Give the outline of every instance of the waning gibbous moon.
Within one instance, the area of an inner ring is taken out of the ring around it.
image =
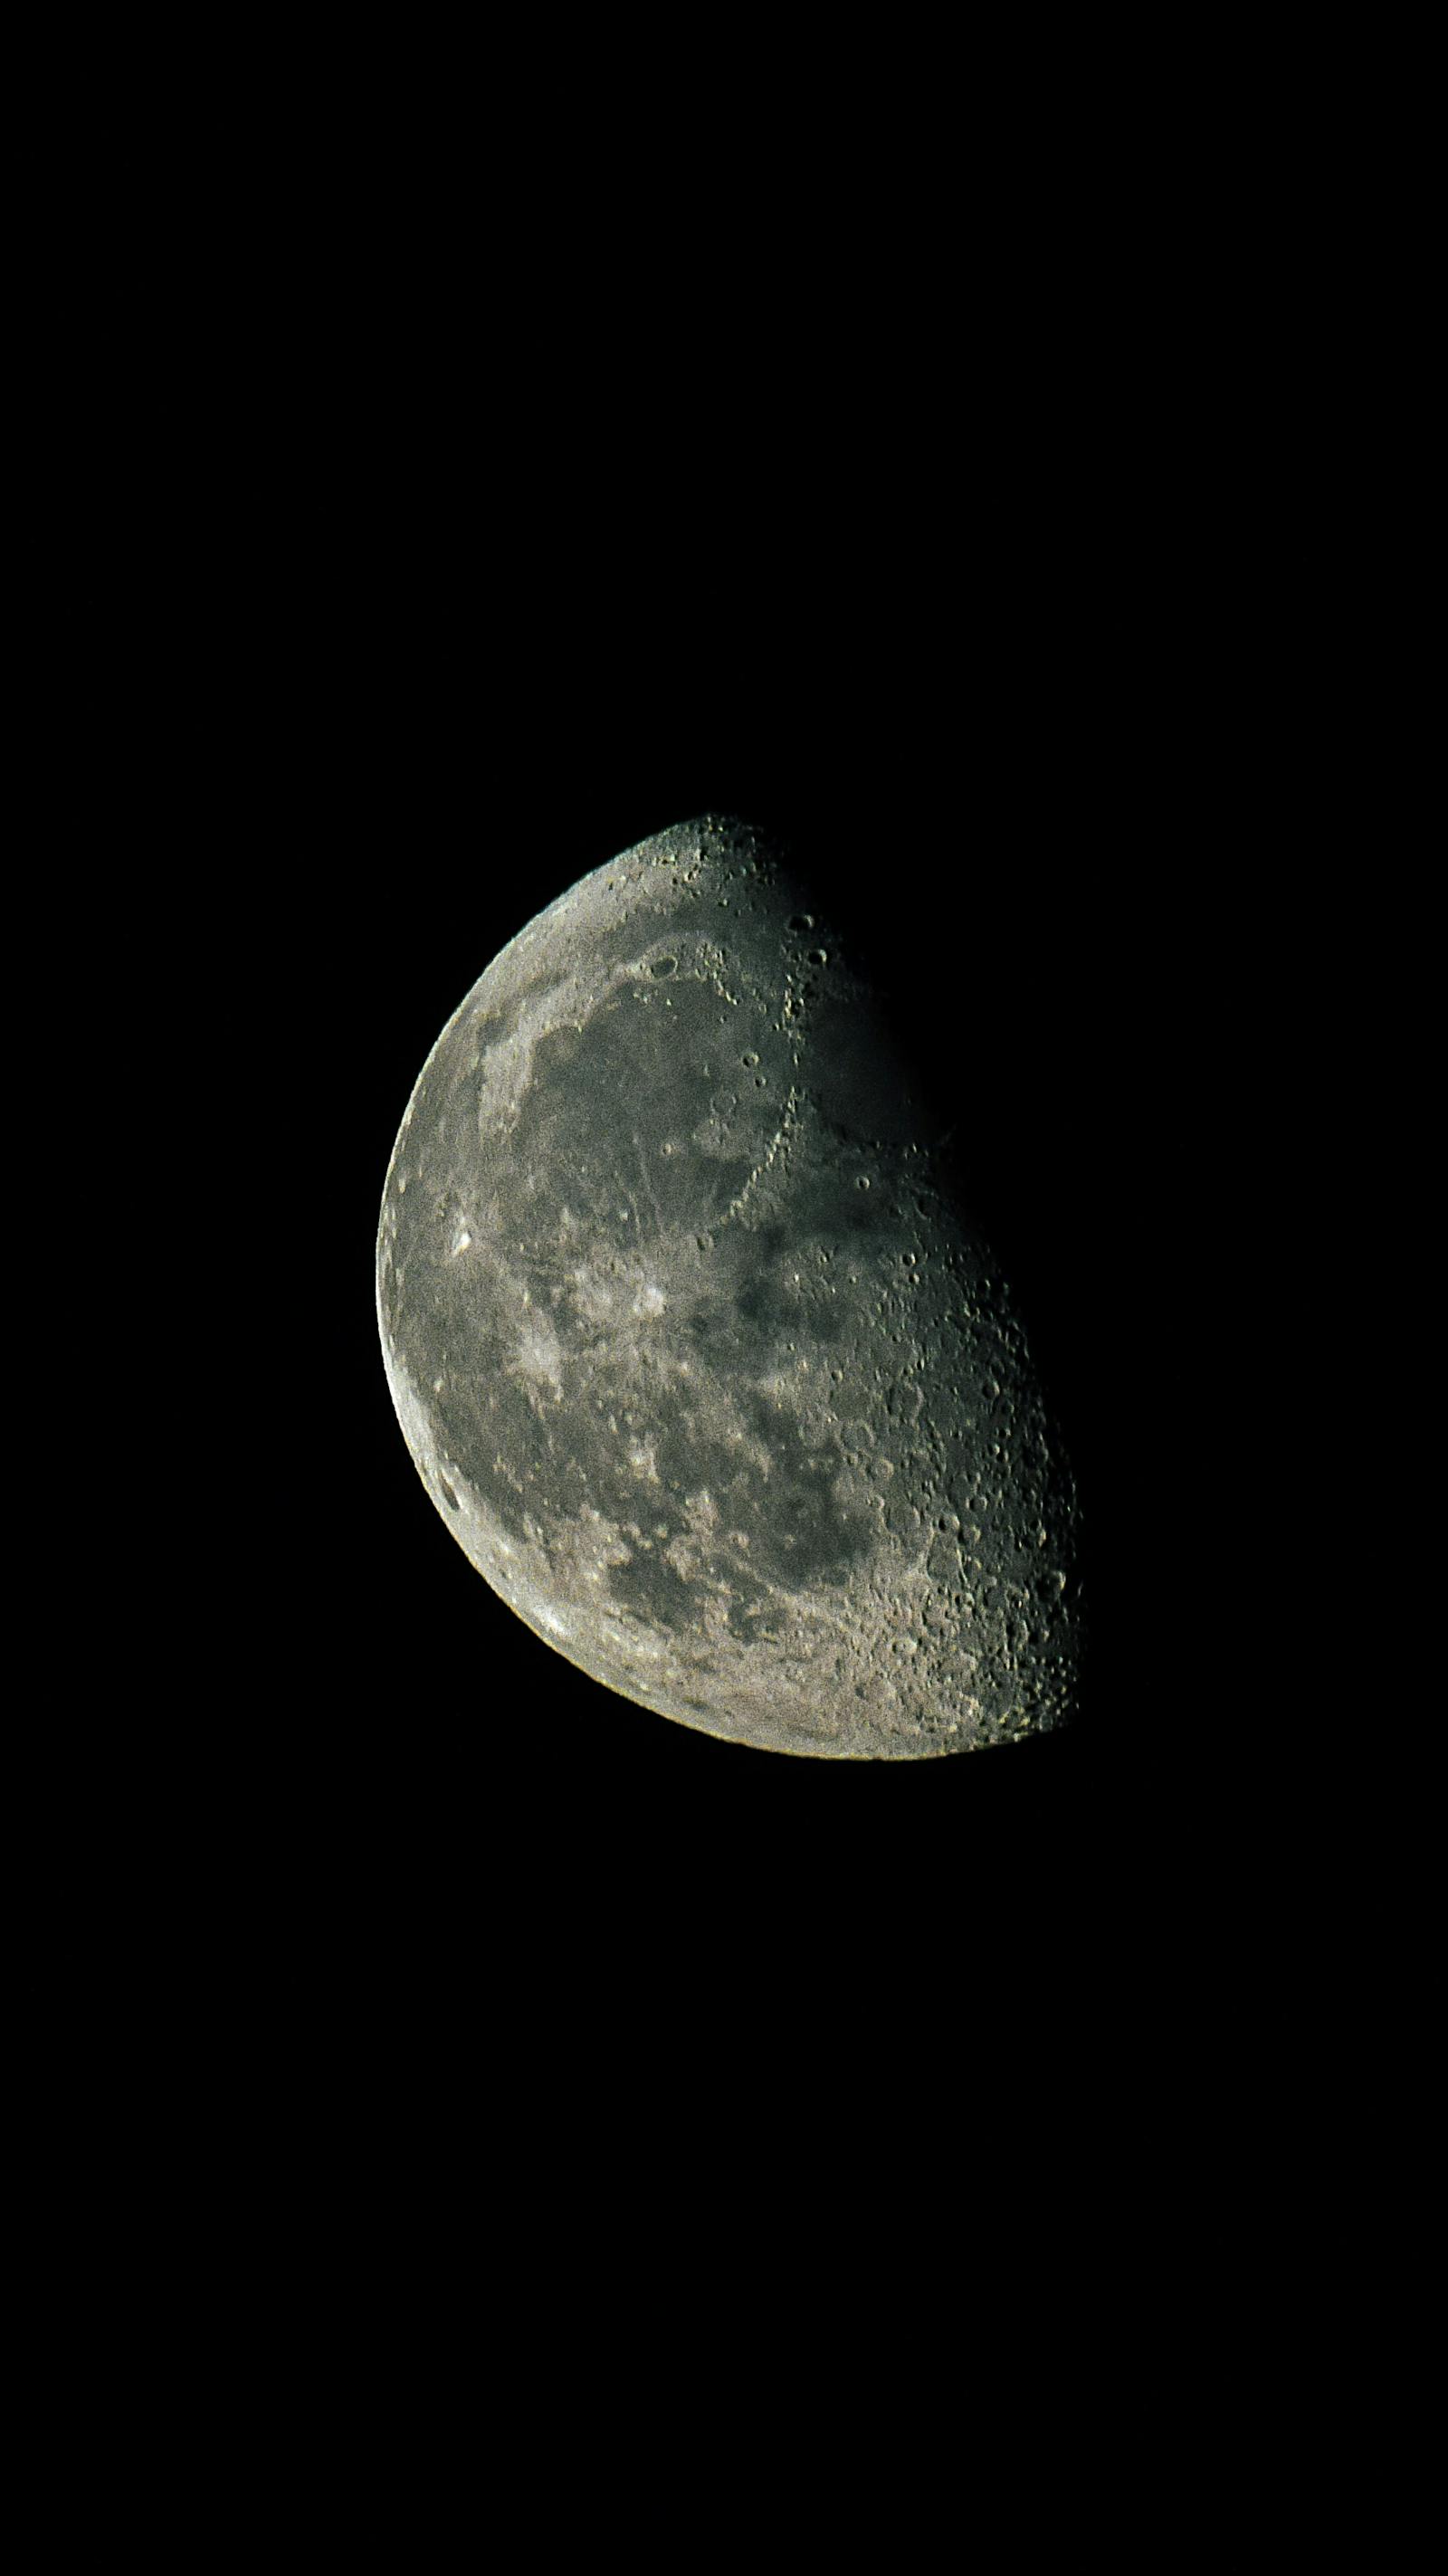
[[[1006,1288],[931,1144],[930,1126],[862,966],[840,949],[818,903],[748,826],[709,818],[660,833],[562,893],[489,964],[435,1043],[407,1107],[386,1179],[377,1245],[377,1301],[385,1369],[407,1446],[443,1521],[489,1584],[533,1631],[600,1684],[665,1717],[752,1745],[815,1756],[911,1758],[1015,1741],[1070,1712],[1078,1658],[1076,1492]]]

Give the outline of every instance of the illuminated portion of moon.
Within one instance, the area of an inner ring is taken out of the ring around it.
[[[598,1682],[669,1718],[757,1746],[825,1757],[916,1757],[1000,1743],[1052,1726],[1070,1709],[1078,1651],[1075,1491],[1003,1281],[937,1166],[908,1068],[873,1008],[870,988],[799,885],[746,826],[707,819],[656,836],[571,888],[521,932],[484,972],[437,1041],[407,1107],[386,1180],[377,1247],[377,1306],[387,1375],[409,1451],[448,1528],[493,1588],[535,1632]]]

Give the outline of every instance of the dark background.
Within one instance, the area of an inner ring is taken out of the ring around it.
[[[1198,935],[1220,833],[1197,621],[1213,509],[1170,434],[1171,353],[1066,292],[1066,249],[1023,302],[997,262],[976,269],[968,311],[909,267],[852,262],[769,284],[768,249],[720,238],[699,268],[666,271],[651,217],[638,256],[595,267],[587,238],[503,244],[443,202],[417,150],[407,191],[324,156],[315,186],[268,168],[192,227],[193,182],[158,197],[152,236],[109,273],[103,226],[88,233],[87,402],[63,414],[84,541],[65,556],[65,668],[89,814],[124,815],[156,919],[197,966],[163,1031],[219,1073],[248,1254],[232,1268],[225,1419],[234,1528],[190,1602],[233,1709],[224,1741],[178,1732],[217,1840],[193,1844],[199,1870],[246,1847],[290,1937],[408,1961],[410,1995],[485,1959],[487,1994],[615,1978],[673,2008],[710,1958],[743,1996],[834,1991],[909,1956],[929,1982],[1014,1940],[1013,1993],[1031,1990],[1029,1961],[1122,1960],[1144,1926],[1176,1923],[1208,1864],[1219,1798],[1201,1724],[1205,1574],[1181,1530],[1193,1455],[1191,1239],[1180,1215],[1189,1040],[1207,976]],[[796,1761],[716,1742],[604,1693],[524,1628],[471,1569],[422,1491],[393,1418],[376,1340],[372,1248],[386,1162],[413,1083],[443,1023],[502,943],[568,884],[650,832],[711,809],[789,832],[906,1007],[938,1088],[958,1099],[961,1161],[1064,1420],[1086,1515],[1091,1650],[1077,1725],[998,1755],[889,1766]]]
[[[1260,1706],[1239,1557],[1273,1435],[1201,1361],[1253,1284],[1226,1177],[1200,1154],[1203,1104],[1231,1085],[1242,1003],[1214,962],[1253,939],[1240,776],[1231,513],[1179,238],[1152,272],[1151,200],[1127,197],[1111,242],[1105,173],[1033,227],[1030,154],[996,180],[954,136],[892,232],[870,166],[787,221],[771,196],[794,144],[744,127],[728,166],[653,147],[557,212],[557,155],[486,185],[505,95],[447,144],[435,113],[349,118],[329,72],[285,137],[290,69],[227,156],[199,103],[166,153],[120,148],[92,173],[35,156],[33,238],[68,245],[68,292],[38,294],[55,353],[33,377],[55,500],[31,513],[50,603],[42,678],[64,721],[47,797],[46,859],[88,939],[84,1128],[118,1130],[122,1176],[103,1278],[65,1363],[123,1379],[131,1409],[102,1496],[126,1566],[95,1689],[48,1732],[41,1925],[73,1925],[79,1964],[51,2026],[85,2086],[73,2207],[137,2266],[121,2319],[154,2314],[150,2209],[187,2275],[181,2365],[250,2308],[261,2354],[246,2398],[295,2374],[303,2445],[332,2391],[369,2381],[356,2421],[385,2454],[403,2380],[466,2446],[501,2374],[563,2482],[598,2379],[628,2388],[628,2472],[658,2448],[621,2357],[638,2340],[704,2424],[699,2345],[749,2348],[720,2413],[790,2426],[806,2378],[788,2343],[816,2315],[845,2344],[881,2289],[907,2320],[812,2374],[836,2422],[924,2421],[1055,2428],[1104,2377],[1118,2423],[1138,2424],[1143,2377],[1178,2402],[1153,2316],[1113,2378],[1123,2240],[1179,2306],[1180,2246],[1215,2264],[1267,2161],[1254,2087],[1294,2013],[1295,1955],[1265,1974],[1253,1938],[1259,1740],[1300,1737],[1312,1712]],[[643,835],[711,808],[793,831],[905,1000],[937,1085],[959,1099],[962,1163],[1062,1416],[1082,1493],[1092,1629],[1078,1721],[1042,1742],[926,1764],[826,1764],[723,1745],[606,1694],[528,1632],[471,1569],[422,1489],[391,1413],[372,1305],[375,1222],[396,1127],[432,1041],[491,957],[542,904]],[[1001,2258],[1025,2354],[1014,2372],[975,2328],[981,2270]],[[1227,1457],[1233,1497],[1217,1528],[1195,1502],[1202,1462]],[[135,1337],[117,1333],[110,1282],[138,1279]],[[107,1088],[139,1056],[135,1104]]]
[[[528,76],[399,42],[225,41],[215,70],[125,27],[136,107],[73,33],[50,119],[21,118],[16,405],[34,440],[14,500],[40,599],[21,657],[47,723],[33,844],[58,935],[15,943],[14,1005],[35,985],[81,1100],[53,1142],[47,1054],[16,1094],[17,1258],[65,1498],[42,1537],[69,1555],[58,1617],[20,1589],[17,2004],[43,2042],[16,2062],[50,2349],[105,2487],[178,2512],[188,2470],[230,2522],[309,2471],[329,2527],[397,2482],[408,2543],[455,2455],[472,2527],[513,2501],[647,2523],[682,2426],[701,2447],[689,2528],[766,2463],[810,2466],[810,2508],[889,2476],[894,2555],[921,2461],[999,2456],[1011,2427],[1076,2515],[1235,2505],[1318,2319],[1344,2310],[1312,2184],[1354,2206],[1354,2114],[1391,2139],[1400,1906],[1371,1883],[1403,1851],[1401,1770],[1363,1751],[1350,1830],[1317,1823],[1327,1689],[1276,1671],[1322,1606],[1293,1596],[1279,1534],[1321,1521],[1276,1387],[1304,1367],[1264,1290],[1246,1144],[1329,1244],[1326,1299],[1361,1260],[1354,1158],[1319,1206],[1297,1152],[1323,1066],[1287,1022],[1324,906],[1361,902],[1362,833],[1342,897],[1303,796],[1338,775],[1334,695],[1299,738],[1285,715],[1307,624],[1342,633],[1343,385],[1357,374],[1351,279],[1383,270],[1357,219],[1352,115],[1310,116],[1324,168],[1302,180],[1303,66],[1266,89],[1257,45],[1177,78],[1090,30],[962,87],[912,37],[841,97],[837,30],[791,94],[773,48],[708,27],[709,70],[654,110],[659,46],[555,30]],[[637,838],[710,807],[795,831],[905,997],[1068,1434],[1086,1519],[1091,1651],[1076,1725],[997,1755],[842,1766],[723,1746],[603,1693],[523,1628],[471,1570],[420,1486],[391,1413],[373,1318],[373,1233],[392,1139],[427,1050],[482,967],[540,905]],[[48,1149],[64,1202],[49,1235],[30,1221],[29,1164]],[[1357,996],[1333,970],[1349,1066]]]

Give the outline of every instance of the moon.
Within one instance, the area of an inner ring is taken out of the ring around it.
[[[920,1758],[1000,1745],[1052,1728],[1072,1710],[1080,1651],[1077,1491],[1005,1281],[973,1224],[925,1100],[867,973],[780,851],[745,823],[708,817],[658,834],[578,882],[519,932],[476,982],[434,1045],[402,1120],[385,1183],[377,1242],[376,1297],[385,1370],[408,1450],[446,1526],[494,1590],[535,1633],[598,1683],[669,1719],[759,1748],[824,1758]]]

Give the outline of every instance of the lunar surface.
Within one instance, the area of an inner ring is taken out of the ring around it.
[[[538,1635],[598,1682],[665,1717],[756,1746],[812,1756],[910,1758],[996,1745],[1051,1727],[1071,1709],[1078,1651],[1075,1489],[1005,1285],[934,1145],[931,1123],[864,970],[785,862],[746,825],[709,818],[659,834],[570,887],[490,963],[436,1042],[407,1107],[386,1179],[377,1247],[377,1303],[386,1374],[410,1453],[446,1525],[491,1586]]]

